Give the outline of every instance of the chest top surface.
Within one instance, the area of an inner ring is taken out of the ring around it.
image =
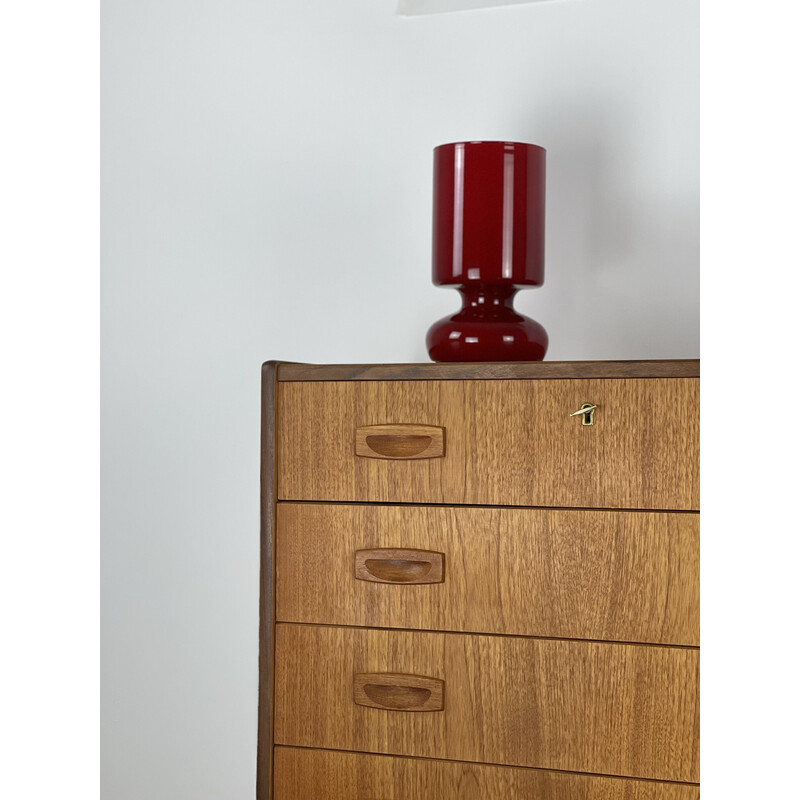
[[[681,360],[572,361],[399,364],[321,365],[271,361],[264,365],[266,369],[275,369],[277,380],[282,382],[299,381],[372,381],[395,380],[516,380],[606,378],[695,378],[700,376],[700,359]]]

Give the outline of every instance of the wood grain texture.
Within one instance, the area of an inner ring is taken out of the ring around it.
[[[422,759],[381,756],[333,751],[277,747],[275,752],[276,774],[276,800],[510,800],[518,798],[522,800],[699,800],[699,787],[692,785],[571,774],[532,769],[524,769]]]
[[[273,745],[274,673],[274,636],[275,602],[274,568],[276,472],[275,465],[275,414],[276,362],[267,362],[262,366],[261,441],[260,563],[259,670],[257,770],[256,792],[257,800],[272,800],[273,794],[272,765]]]
[[[284,382],[278,384],[279,499],[657,509],[699,509],[699,381],[695,378],[656,379],[493,381]],[[443,458],[408,461],[357,458],[353,451],[354,432],[358,426],[411,421],[447,429],[447,452]],[[568,416],[585,402],[597,403],[593,427],[582,426],[580,418]]]
[[[497,633],[685,645],[699,645],[699,514],[689,513],[387,506],[278,503],[276,615],[280,621]],[[424,551],[444,552],[446,579],[433,585],[388,585],[357,580],[353,569],[354,553],[364,548],[388,548],[384,553],[418,561],[431,558]]]
[[[700,361],[692,360],[532,362],[429,363],[425,364],[320,365],[288,363],[280,363],[278,381],[398,380],[469,380],[484,379],[521,380],[593,378],[645,378],[700,377]]]
[[[352,628],[281,624],[276,625],[276,673],[275,744],[439,758],[687,782],[698,781],[698,649],[507,637],[375,630]],[[445,710],[434,714],[405,714],[357,706],[352,697],[352,675],[361,672],[396,672],[429,676],[446,681]]]

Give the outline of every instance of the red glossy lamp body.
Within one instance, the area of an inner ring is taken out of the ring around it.
[[[543,360],[549,340],[543,326],[513,309],[513,298],[519,288],[543,284],[544,269],[545,150],[535,145],[512,142],[462,142],[442,145],[434,149],[433,237],[433,284],[440,286],[454,286],[462,293],[462,310],[433,324],[427,335],[428,352],[433,361],[522,361]]]

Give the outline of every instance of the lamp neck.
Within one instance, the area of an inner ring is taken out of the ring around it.
[[[513,311],[513,300],[518,290],[516,286],[505,284],[465,284],[457,287],[462,297],[462,313],[478,316],[493,316],[508,311]]]

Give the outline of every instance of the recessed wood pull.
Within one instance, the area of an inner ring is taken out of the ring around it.
[[[437,458],[445,455],[444,428],[435,426],[412,424],[386,424],[384,425],[358,426],[356,430],[356,455],[361,457],[403,460]]]
[[[430,584],[444,582],[444,554],[434,551],[411,549],[378,548],[355,551],[355,577],[359,580],[381,583],[398,584]]]
[[[354,677],[354,702],[358,705],[386,710],[403,711],[441,711],[444,707],[444,681],[438,679],[421,676],[395,673],[356,673]]]

